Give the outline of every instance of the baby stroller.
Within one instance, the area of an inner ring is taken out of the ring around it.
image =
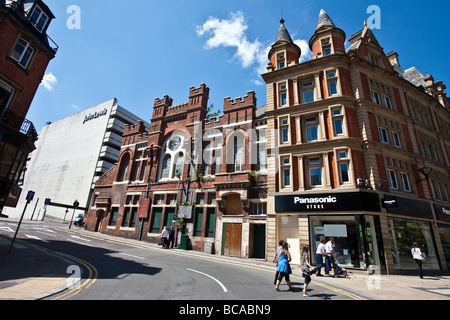
[[[333,261],[334,273],[334,277],[337,278],[349,278],[347,270],[343,267],[338,264],[333,257],[332,263]]]

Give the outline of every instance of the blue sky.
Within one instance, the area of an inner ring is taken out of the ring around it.
[[[369,1],[287,0],[276,1],[258,0],[200,0],[169,0],[165,1],[143,0],[120,1],[116,0],[44,0],[56,17],[47,33],[60,47],[56,57],[50,63],[46,73],[46,86],[40,86],[27,116],[40,131],[47,121],[54,122],[114,98],[118,99],[120,105],[147,121],[151,118],[154,100],[167,94],[178,104],[188,101],[189,88],[204,83],[210,88],[210,104],[214,104],[216,108],[222,108],[224,97],[241,97],[251,90],[255,90],[259,106],[266,104],[266,88],[260,74],[267,64],[267,49],[275,41],[280,22],[282,9],[286,26],[295,42],[302,46],[308,42],[314,32],[320,10],[324,9],[338,27],[346,32],[347,38],[363,28],[363,22],[372,16],[366,9],[371,5],[377,5],[381,10],[381,29],[373,31],[386,53],[393,50],[399,54],[401,66],[405,69],[415,66],[424,74],[428,72],[435,78],[450,84],[450,65],[447,61],[449,51],[447,13],[450,8],[450,2],[445,0],[429,2],[416,0],[402,1],[373,0]],[[80,29],[69,29],[66,21],[73,16],[73,11],[66,12],[72,4],[80,8]],[[310,59],[306,46],[303,50],[304,59]]]

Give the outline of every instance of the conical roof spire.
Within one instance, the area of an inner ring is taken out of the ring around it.
[[[284,24],[285,20],[283,19],[282,18],[280,22],[281,24],[280,29],[279,29],[277,37],[275,43],[277,43],[283,41],[290,43],[293,43],[293,41],[291,37]]]
[[[317,25],[316,30],[317,31],[322,28],[324,27],[328,27],[335,28],[336,26],[328,15],[324,10],[325,9],[321,9]]]
[[[269,52],[269,60],[271,60],[277,50],[285,50],[296,53],[293,56],[289,55],[289,58],[287,58],[286,65],[290,62],[298,60],[301,55],[301,49],[293,41],[289,33],[284,24],[285,20],[282,18],[280,22],[281,24],[275,42],[273,43]],[[273,65],[276,64],[274,60]]]

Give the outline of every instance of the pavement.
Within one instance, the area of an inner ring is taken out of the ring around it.
[[[68,290],[69,286],[74,284],[69,277],[70,272],[65,273],[68,267],[78,263],[67,258],[45,250],[40,249],[24,241],[17,239],[11,253],[8,252],[12,239],[0,237],[0,300],[41,300],[62,292]],[[310,287],[317,285],[348,296],[356,300],[402,300],[407,301],[416,300],[450,300],[450,273],[425,273],[424,279],[420,279],[417,275],[369,275],[366,271],[354,270],[349,270],[349,278],[336,278],[329,276],[318,277],[313,275]],[[276,271],[273,263],[258,259],[244,259],[212,255],[201,252],[176,249],[168,249],[178,254],[182,254],[246,265]],[[154,244],[131,239],[119,238],[72,227],[71,231],[83,235],[135,246],[140,246],[158,250],[165,250]],[[294,277],[301,277],[300,269],[296,266],[292,266]]]

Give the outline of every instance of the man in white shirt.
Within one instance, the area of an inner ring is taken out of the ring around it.
[[[328,242],[325,245],[325,252],[326,256],[325,261],[325,274],[329,274],[329,273],[331,270],[332,263],[334,263],[334,259],[335,255],[334,247],[335,243],[334,238],[330,237]]]
[[[317,271],[317,276],[321,276],[321,269],[323,266],[323,257],[325,254],[325,238],[321,237],[320,242],[320,243],[317,248],[315,256],[317,265],[316,268],[313,269],[312,273],[316,273]]]

